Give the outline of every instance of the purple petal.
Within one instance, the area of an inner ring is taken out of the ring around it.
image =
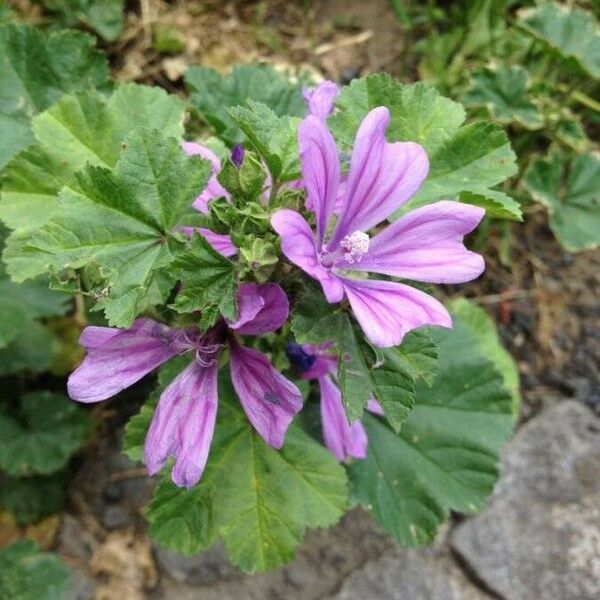
[[[209,201],[223,196],[229,200],[231,195],[224,189],[218,181],[216,176],[219,172],[221,168],[220,159],[208,148],[200,144],[191,142],[182,142],[181,146],[186,155],[191,156],[196,155],[211,162],[213,175],[210,178],[206,187],[193,203],[193,207],[199,211],[204,213],[208,213],[208,203]]]
[[[303,96],[307,105],[309,115],[312,115],[322,120],[324,120],[331,115],[334,109],[334,102],[340,90],[334,82],[325,80],[313,88],[303,88]]]
[[[286,431],[293,418],[302,408],[302,396],[298,388],[274,368],[264,355],[257,351],[234,344],[231,348],[230,365],[232,382],[246,415],[254,427],[267,443],[276,448],[282,448]]]
[[[238,320],[228,325],[242,335],[257,335],[274,331],[280,328],[287,319],[289,312],[289,304],[287,296],[281,287],[276,283],[260,284],[249,283],[240,286],[237,293],[238,311]]]
[[[428,158],[423,148],[418,144],[411,142],[388,143],[384,137],[390,118],[388,108],[378,107],[370,112],[363,121],[358,131],[353,151],[346,189],[346,200],[330,243],[332,251],[344,237],[356,231],[366,232],[374,226],[386,219],[414,195],[427,175],[429,167]]]
[[[320,392],[321,396],[320,401],[321,415],[324,441],[326,446],[340,462],[348,458],[364,459],[366,457],[368,441],[366,433],[361,422],[356,420],[351,426],[348,422],[342,402],[340,390],[332,381],[328,375],[319,379]]]
[[[168,385],[162,394],[152,420],[146,439],[144,449],[145,463],[151,476],[162,469],[171,455],[177,460],[172,471],[172,479],[177,486],[189,488],[194,486],[200,479],[207,460],[215,426],[218,399],[217,392],[217,378],[218,366],[217,362],[208,367],[203,367],[194,361]]]
[[[313,233],[305,219],[297,212],[283,208],[273,214],[271,220],[272,227],[280,235],[282,251],[286,257],[312,277],[320,282],[328,302],[333,303],[341,301],[343,297],[343,288],[337,276],[321,265],[318,258]]]
[[[359,280],[343,279],[343,285],[353,312],[368,339],[377,347],[392,347],[400,344],[405,334],[414,329],[428,325],[437,325],[452,328],[452,319],[442,304],[428,294],[409,286],[395,282],[374,280]]]
[[[485,210],[479,207],[450,201],[442,201],[413,210],[388,226],[371,240],[368,253],[364,255],[361,261],[352,264],[336,263],[339,268],[379,273],[419,281],[435,283],[460,283],[473,280],[481,274],[485,267],[483,257],[466,249],[463,243],[463,236],[474,230],[485,214]]]
[[[237,143],[233,148],[231,154],[231,160],[234,165],[238,168],[240,168],[244,160],[245,152],[243,145]]]
[[[226,257],[230,257],[236,255],[238,251],[237,247],[233,243],[230,236],[226,234],[218,234],[206,228],[182,226],[180,229],[186,236],[191,237],[195,231],[196,232],[203,236],[209,243],[215,251]]]
[[[325,126],[317,117],[309,116],[301,122],[298,131],[299,148],[303,179],[307,192],[307,200],[315,214],[318,238],[321,244],[335,204],[340,178],[340,162],[335,142],[331,134]]]
[[[129,329],[119,329],[100,327],[86,327],[80,338],[80,343],[87,349],[87,354],[80,366],[72,373],[68,380],[68,392],[70,397],[81,402],[95,402],[106,399],[132,385],[166,361],[181,351],[173,344],[177,331],[150,319],[137,319]]]
[[[383,409],[379,403],[374,398],[370,398],[367,403],[366,407],[368,411],[379,416],[384,416],[385,413],[384,413]]]

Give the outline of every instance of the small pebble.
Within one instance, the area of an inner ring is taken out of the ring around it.
[[[102,492],[102,496],[104,501],[111,504],[120,502],[124,496],[124,490],[123,486],[121,482],[108,482],[104,487]]]

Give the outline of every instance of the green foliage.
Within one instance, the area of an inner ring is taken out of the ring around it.
[[[428,178],[408,206],[407,210],[445,198],[454,197],[480,205],[495,208],[495,215],[520,221],[522,212],[514,200],[492,188],[516,173],[515,155],[502,128],[489,122],[463,123],[466,115],[461,105],[439,95],[433,87],[422,84],[404,85],[385,74],[376,74],[356,81],[342,91],[337,103],[340,112],[330,120],[332,130],[344,148],[350,148],[361,120],[369,110],[382,105],[390,108],[391,122],[387,136],[390,141],[416,141],[425,147],[430,161],[430,170]]]
[[[4,348],[10,343],[19,337],[28,335],[35,319],[42,317],[60,316],[67,311],[66,297],[62,294],[49,291],[47,281],[39,280],[20,285],[16,285],[9,279],[0,264],[0,349]]]
[[[539,108],[530,100],[529,83],[529,76],[526,70],[519,66],[500,64],[473,72],[471,89],[463,97],[464,102],[469,106],[480,106],[485,107],[493,118],[502,123],[516,122],[528,129],[539,129],[544,123]]]
[[[521,399],[519,373],[515,361],[510,354],[504,347],[501,342],[495,325],[484,309],[462,297],[452,301],[450,305],[453,316],[454,322],[467,329],[476,340],[482,355],[492,362],[495,368],[502,376],[505,388],[510,392],[512,399],[512,408],[514,420],[518,417]]]
[[[20,540],[0,551],[0,598],[26,600],[63,600],[67,599],[69,579],[68,570],[58,557],[52,554],[40,551],[38,547],[34,542],[27,540]]]
[[[375,416],[365,415],[364,422],[369,440],[367,460],[351,463],[349,470],[353,498],[370,510],[378,523],[404,546],[417,547],[432,540],[439,525],[448,517],[451,510],[471,513],[481,508],[497,480],[500,448],[510,434],[512,425],[511,398],[493,364],[481,354],[477,341],[461,322],[456,322],[453,330],[435,330],[431,334],[439,345],[439,372],[430,388],[421,383],[417,385],[415,407],[397,434]]]
[[[399,347],[385,349],[375,349],[362,339],[361,333],[352,323],[348,314],[341,311],[327,302],[316,286],[309,284],[298,303],[293,307],[291,321],[296,342],[314,344],[334,342],[339,353],[338,380],[347,416],[350,422],[360,419],[369,397],[373,397],[380,403],[390,424],[395,430],[399,430],[403,421],[407,418],[414,404],[416,379],[431,382],[437,363],[436,346],[424,331],[409,333]]]
[[[0,27],[0,87],[2,91],[0,98],[0,169],[4,167],[14,155],[35,141],[30,126],[30,119],[56,102],[66,93],[106,86],[108,77],[108,68],[106,58],[95,50],[92,38],[84,34],[73,32],[62,32],[45,34],[30,26],[6,24]]]
[[[65,484],[63,475],[55,475],[44,477],[25,477],[17,478],[7,477],[3,480],[3,484],[0,488],[0,505],[12,514],[17,524],[21,526],[36,522],[45,517],[59,512],[64,507],[64,490]]]
[[[597,247],[600,243],[600,158],[596,152],[575,157],[570,161],[565,159],[558,154],[553,154],[547,159],[538,159],[532,162],[524,177],[524,185],[534,199],[546,205],[550,216],[550,227],[563,246],[570,251],[577,251]]]
[[[30,253],[44,256],[44,262],[36,258],[36,264],[55,271],[91,267],[99,269],[103,280],[108,280],[108,289],[103,286],[97,294],[110,324],[123,327],[130,325],[154,282],[159,269],[163,269],[173,261],[173,250],[179,243],[174,236],[174,228],[208,178],[211,165],[195,157],[186,158],[175,139],[165,138],[158,130],[138,130],[127,138],[120,158],[113,171],[90,165],[76,175],[75,182],[61,189],[56,208],[51,219],[32,235],[21,257],[25,261]]]
[[[567,61],[571,65],[575,65],[594,78],[600,79],[600,31],[592,14],[586,11],[570,8],[551,2],[542,2],[537,6],[530,9],[523,9],[519,14],[518,23],[526,32],[542,42],[551,50]]]
[[[19,417],[0,413],[0,468],[12,476],[53,473],[64,467],[73,453],[79,450],[87,439],[91,431],[91,423],[88,413],[63,395],[43,391],[29,393],[22,397]]]
[[[165,136],[182,137],[183,104],[176,98],[168,96],[163,90],[132,84],[127,84],[119,87],[107,101],[95,92],[64,97],[58,104],[33,119],[33,129],[39,145],[19,154],[6,168],[0,203],[0,217],[8,227],[15,230],[9,237],[3,255],[7,270],[14,281],[20,282],[46,272],[50,261],[49,257],[32,246],[38,228],[49,220],[62,202],[64,207],[65,199],[59,200],[60,190],[67,184],[76,186],[74,174],[88,164],[112,169],[119,158],[125,138],[138,128],[155,127]],[[74,192],[65,190],[67,197]]]
[[[54,12],[57,19],[67,27],[78,25],[91,29],[106,41],[115,41],[121,34],[123,27],[124,0],[38,0],[44,7]]]
[[[218,421],[208,462],[201,482],[191,490],[177,488],[165,479],[160,484],[146,514],[150,524],[150,534],[161,545],[184,554],[196,554],[218,538],[222,540],[233,563],[246,571],[254,572],[275,568],[290,560],[307,527],[329,526],[339,519],[346,507],[346,478],[343,469],[326,450],[295,425],[290,426],[282,451],[270,447],[249,427],[226,376],[220,380]]]
[[[288,78],[271,67],[265,66],[236,66],[230,75],[223,76],[211,69],[200,67],[191,67],[184,78],[191,93],[190,100],[206,122],[212,126],[222,139],[231,145],[245,141],[242,131],[232,120],[228,111],[231,107],[242,105],[249,99],[267,105],[277,116],[303,116],[306,109],[301,94],[301,82],[293,83]]]
[[[265,161],[274,179],[280,182],[291,181],[300,177],[300,166],[298,154],[297,129],[300,119],[287,116],[278,117],[276,113],[266,105],[254,101],[248,100],[247,107],[236,107],[229,109],[229,115],[247,137],[260,155]]]
[[[232,320],[236,319],[237,312],[236,301],[236,295],[235,264],[214,250],[208,242],[199,234],[194,234],[191,241],[191,245],[177,256],[173,264],[174,272],[178,275],[183,287],[176,299],[174,307],[181,312],[190,312],[208,310],[213,306],[218,306],[219,312],[224,316]],[[217,312],[214,317],[219,317]],[[213,325],[214,322],[205,324]]]

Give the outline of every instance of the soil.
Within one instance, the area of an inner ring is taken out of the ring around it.
[[[291,2],[285,0],[228,2],[207,0],[199,2],[145,0],[129,4],[126,29],[120,41],[106,46],[116,78],[158,84],[176,93],[183,89],[182,75],[190,64],[201,64],[225,71],[234,63],[262,60],[285,67],[313,69],[322,75],[344,83],[357,76],[383,69],[408,81],[414,74],[413,66],[405,63],[406,48],[401,28],[388,0],[342,0]],[[336,528],[308,533],[294,563],[274,573],[258,576],[244,576],[237,574],[190,592],[185,584],[156,574],[138,557],[150,551],[141,511],[151,494],[153,484],[140,469],[119,454],[120,435],[125,418],[138,406],[134,390],[128,400],[111,401],[102,407],[104,433],[75,468],[69,492],[69,512],[87,543],[75,549],[63,540],[58,550],[81,574],[87,589],[108,589],[108,597],[148,598],[265,598],[308,599],[325,597],[336,590],[350,571],[389,548],[393,544],[362,511],[351,511]],[[487,309],[497,322],[501,337],[518,364],[522,383],[522,422],[530,418],[551,398],[573,397],[583,401],[600,414],[600,303],[600,250],[571,254],[562,249],[548,228],[546,212],[530,206],[525,223],[511,225],[509,267],[499,259],[503,240],[498,230],[492,234],[483,250],[488,268],[481,279],[459,289]],[[152,25],[157,22],[174,26],[183,33],[187,48],[183,54],[167,57],[152,50]],[[119,561],[110,553],[113,568],[89,569],[90,556],[106,561],[106,545],[121,543]],[[120,559],[136,570],[138,586],[134,591],[119,586]],[[115,532],[129,532],[130,537],[115,539]],[[448,288],[448,294],[458,293],[458,288]],[[126,548],[140,549],[128,556]]]

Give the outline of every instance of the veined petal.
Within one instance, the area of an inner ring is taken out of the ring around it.
[[[292,420],[302,407],[302,396],[298,388],[274,368],[265,356],[256,350],[233,344],[231,348],[230,365],[232,382],[244,410],[249,420],[257,431],[268,444],[276,448],[282,447],[287,429]]]
[[[333,382],[329,376],[319,377],[321,415],[324,441],[326,446],[339,461],[344,461],[347,457],[362,459],[366,457],[368,441],[363,425],[359,420],[349,425],[342,402],[340,390]]]
[[[409,200],[418,190],[428,173],[429,163],[426,153],[420,145],[412,142],[402,142],[390,143],[386,141],[385,134],[390,119],[389,110],[384,107],[378,107],[371,111],[362,122],[357,134],[351,160],[346,189],[346,198],[335,230],[329,243],[330,250],[334,250],[339,242],[346,236],[356,231],[366,232],[374,226],[388,218],[391,214]]]
[[[230,328],[244,335],[257,335],[274,331],[284,324],[289,314],[289,304],[287,296],[281,287],[276,283],[258,284],[250,283],[239,286],[237,294],[238,310],[238,320],[232,323],[228,323]]]
[[[177,486],[189,488],[194,486],[200,479],[207,460],[215,426],[218,399],[217,390],[217,378],[218,366],[217,362],[208,367],[202,367],[195,360],[169,384],[161,396],[147,435],[144,448],[145,463],[150,474],[154,475],[162,469],[171,455],[177,460],[172,471],[172,479]]]
[[[437,325],[452,328],[452,321],[450,315],[441,303],[431,296],[410,286],[391,281],[343,279],[344,288],[354,314],[368,339],[377,347],[392,347],[400,344],[405,334],[414,329],[428,325]]]
[[[323,122],[314,116],[309,116],[301,122],[298,131],[299,150],[304,184],[307,190],[308,202],[315,214],[318,240],[322,244],[327,225],[332,214],[338,190],[340,178],[340,161],[335,141]]]
[[[280,235],[282,251],[286,257],[312,277],[320,282],[328,302],[333,303],[341,301],[343,297],[343,288],[337,276],[320,264],[318,257],[313,233],[305,219],[297,212],[286,209],[282,209],[275,212],[271,218],[272,227]]]
[[[367,403],[366,409],[370,412],[379,416],[384,416],[385,414],[383,409],[379,403],[374,398],[370,398]]]
[[[206,160],[210,161],[212,165],[212,175],[209,180],[206,187],[193,203],[193,207],[199,211],[204,213],[208,213],[208,201],[218,198],[223,196],[229,200],[230,196],[217,180],[217,175],[221,168],[221,163],[219,158],[208,148],[200,144],[191,142],[182,142],[181,146],[185,154],[189,156],[197,155]]]
[[[180,229],[186,236],[191,237],[195,231],[196,232],[203,236],[209,243],[215,251],[226,257],[230,257],[236,255],[238,251],[237,247],[233,243],[230,236],[226,234],[218,234],[206,228],[182,226]]]
[[[302,93],[307,106],[309,115],[313,115],[322,120],[324,120],[331,115],[334,109],[334,102],[340,90],[339,86],[332,81],[325,80],[313,88],[304,88]]]
[[[368,252],[363,256],[361,261],[350,264],[338,263],[338,268],[379,273],[419,281],[435,283],[460,283],[473,280],[481,274],[485,267],[483,257],[466,249],[463,243],[464,236],[474,230],[485,214],[485,209],[476,206],[450,201],[442,201],[413,210],[389,225],[380,233],[371,239]]]
[[[87,354],[83,361],[68,379],[68,392],[70,397],[81,402],[95,402],[106,399],[129,387],[169,359],[182,351],[173,344],[176,335],[176,331],[158,322],[148,319],[137,319],[129,329],[120,329],[100,327],[86,327],[80,338],[80,343],[87,349]]]

